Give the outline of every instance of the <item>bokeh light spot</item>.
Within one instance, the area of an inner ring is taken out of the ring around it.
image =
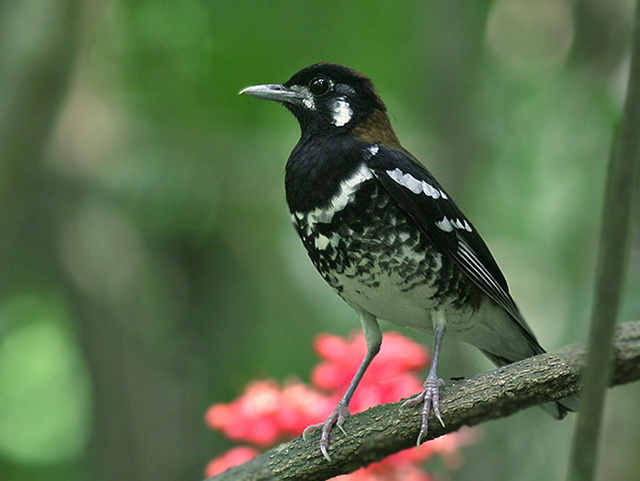
[[[486,42],[490,51],[501,64],[518,73],[525,74],[544,74],[556,72],[564,66],[572,45],[574,34],[574,19],[570,6],[563,0],[545,0],[533,2],[526,0],[499,0],[493,6],[488,17],[486,36]]]

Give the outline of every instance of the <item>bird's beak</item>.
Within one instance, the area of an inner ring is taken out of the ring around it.
[[[246,95],[261,99],[276,101],[286,103],[296,103],[302,99],[302,95],[298,92],[291,90],[283,85],[279,84],[267,84],[263,85],[257,85],[244,88],[239,93],[239,95]]]

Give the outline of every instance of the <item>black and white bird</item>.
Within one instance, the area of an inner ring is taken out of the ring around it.
[[[307,430],[322,429],[320,448],[328,459],[329,436],[334,425],[340,427],[349,414],[348,405],[358,384],[381,345],[382,337],[378,324],[379,319],[416,329],[435,332],[435,342],[430,369],[422,392],[407,401],[405,405],[423,404],[423,418],[418,443],[426,436],[430,410],[442,424],[439,406],[439,388],[443,383],[436,373],[440,345],[445,331],[481,350],[498,367],[544,352],[509,293],[508,285],[495,260],[476,229],[429,171],[410,153],[402,147],[390,123],[386,108],[369,78],[348,67],[327,63],[319,63],[300,70],[284,84],[257,85],[243,89],[240,94],[279,102],[292,112],[300,124],[301,136],[286,164],[286,196],[293,223],[314,265],[324,279],[359,316],[365,335],[368,351],[345,394],[326,421]],[[559,419],[570,409],[570,401],[545,406]]]

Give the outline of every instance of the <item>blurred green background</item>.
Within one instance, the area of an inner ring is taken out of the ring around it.
[[[294,118],[278,106],[236,96],[239,89],[252,84],[282,82],[299,69],[318,60],[348,64],[372,77],[388,106],[399,137],[434,172],[482,232],[508,278],[515,298],[544,345],[550,350],[586,338],[603,180],[611,137],[619,116],[629,58],[631,0],[365,1],[280,1],[10,0],[0,4],[0,480],[5,481],[200,480],[207,461],[230,446],[228,440],[204,427],[203,416],[210,403],[233,400],[248,381],[261,377],[306,379],[315,361],[310,342],[318,331],[347,334],[357,328],[356,317],[315,273],[289,223],[283,188],[283,165],[299,134]],[[464,448],[464,465],[440,479],[473,480],[520,480],[563,479],[574,417],[557,423],[537,408],[480,427],[476,444]],[[610,390],[601,463],[602,479],[640,480],[640,420],[637,415],[640,384]],[[442,377],[470,376],[490,367],[475,350],[445,340]],[[622,320],[640,319],[640,237],[636,231]],[[430,348],[433,339],[413,336]]]

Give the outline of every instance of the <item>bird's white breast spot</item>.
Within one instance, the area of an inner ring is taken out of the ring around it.
[[[341,182],[339,191],[332,199],[330,203],[332,205],[335,212],[342,210],[346,206],[360,186],[364,181],[371,179],[373,175],[370,169],[365,164],[361,164],[360,166],[351,177]]]
[[[308,212],[296,212],[292,215],[299,220],[306,218],[307,229],[307,235],[309,235],[317,223],[330,223],[336,213],[344,209],[351,200],[363,182],[373,178],[373,173],[363,162],[352,176],[342,181],[337,193],[332,197],[326,206],[316,208]]]
[[[317,249],[322,250],[326,249],[329,244],[330,239],[324,235],[320,234],[315,240],[315,245]]]
[[[410,235],[408,232],[403,231],[399,233],[398,236],[401,242],[405,242],[409,239]]]

